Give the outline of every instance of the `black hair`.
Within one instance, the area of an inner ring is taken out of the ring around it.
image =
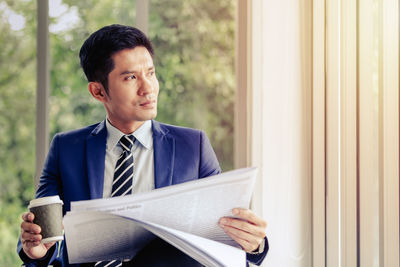
[[[138,46],[142,46],[146,48],[152,57],[154,56],[154,51],[150,41],[143,32],[136,28],[129,26],[115,24],[106,26],[91,34],[87,40],[83,44],[80,50],[79,56],[80,58],[80,63],[89,82],[99,82],[103,85],[108,95],[108,75],[114,68],[114,64],[112,57],[114,54],[124,49],[132,49]]]

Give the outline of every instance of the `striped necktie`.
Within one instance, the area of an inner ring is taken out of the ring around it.
[[[134,164],[133,153],[132,155],[131,149],[135,140],[134,135],[125,135],[121,137],[119,142],[122,148],[123,148],[123,152],[117,162],[116,167],[114,173],[114,178],[113,182],[112,187],[111,197],[122,196],[132,193],[132,191]]]
[[[133,155],[131,151],[135,138],[131,135],[125,135],[121,137],[119,142],[123,150],[123,152],[117,162],[116,165],[112,187],[111,197],[122,196],[132,193],[133,184],[133,180],[134,162]],[[115,260],[111,261],[99,261],[93,266],[98,267],[113,267],[122,266],[122,262],[119,260]]]

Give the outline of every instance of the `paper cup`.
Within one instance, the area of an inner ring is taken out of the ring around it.
[[[63,203],[58,196],[52,196],[35,199],[31,200],[28,208],[35,216],[33,223],[37,224],[41,227],[42,243],[57,242],[55,241],[63,240],[62,221],[62,207]]]

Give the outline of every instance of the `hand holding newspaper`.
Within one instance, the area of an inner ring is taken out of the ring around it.
[[[232,216],[232,209],[237,207],[248,208],[250,203],[257,172],[257,168],[244,168],[201,179],[154,190],[149,192],[120,197],[75,202],[71,202],[71,211],[66,214],[64,218],[65,235],[70,263],[94,262],[102,260],[119,259],[130,259],[155,237],[151,234],[158,236],[173,245],[205,266],[246,266],[246,254],[218,225],[218,220],[225,216]]]

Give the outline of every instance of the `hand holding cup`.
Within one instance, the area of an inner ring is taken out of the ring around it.
[[[31,200],[29,207],[30,212],[25,212],[22,216],[23,221],[21,224],[21,240],[24,252],[29,257],[33,259],[38,259],[44,257],[49,249],[54,245],[56,241],[63,239],[62,230],[62,202],[57,195],[51,197],[47,197]]]

